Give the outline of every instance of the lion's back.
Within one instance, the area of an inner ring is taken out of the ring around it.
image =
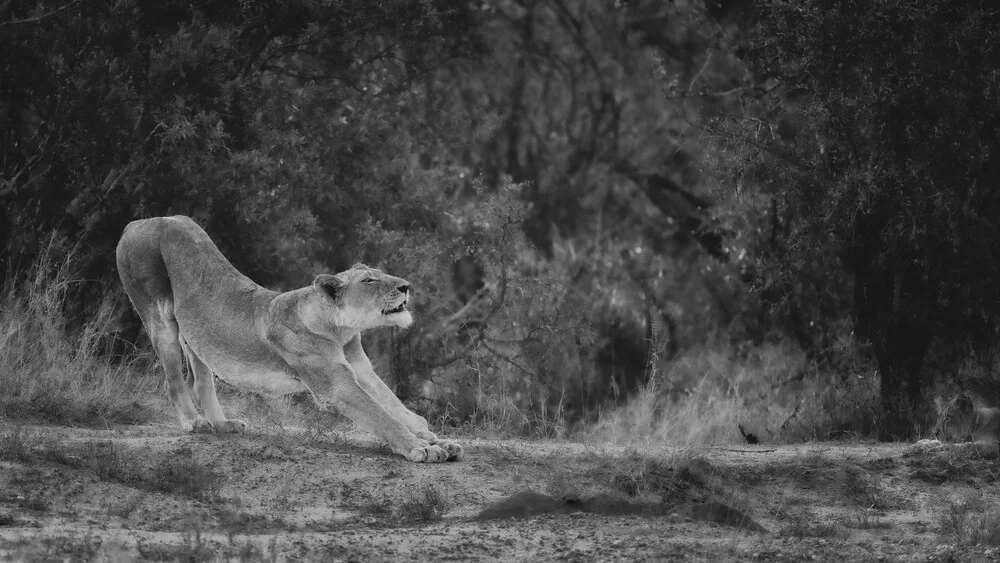
[[[203,229],[187,216],[157,217],[133,221],[127,225],[116,249],[116,258],[120,276],[127,293],[138,309],[142,310],[155,303],[175,299],[196,288],[202,292],[214,285],[256,285],[237,271],[221,253]]]

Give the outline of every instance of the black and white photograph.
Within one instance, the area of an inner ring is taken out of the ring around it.
[[[0,562],[331,562],[996,561],[1000,550],[1000,3],[981,0],[0,0]]]

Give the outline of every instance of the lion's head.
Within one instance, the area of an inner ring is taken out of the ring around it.
[[[967,441],[971,440],[975,426],[975,407],[970,397],[960,393],[949,399],[938,397],[934,398],[937,412],[937,421],[933,430],[934,435],[944,439]]]
[[[334,275],[321,274],[315,278],[313,285],[325,299],[329,299],[334,307],[332,321],[335,326],[348,328],[367,329],[383,326],[397,326],[405,328],[411,325],[413,321],[411,314],[407,309],[410,284],[404,279],[392,276],[363,264],[355,264],[351,269]]]
[[[996,440],[997,431],[1000,426],[1000,409],[987,406],[980,396],[963,392],[957,394],[949,400],[939,397],[935,398],[938,417],[933,433],[941,438],[965,441],[977,441],[985,439]]]

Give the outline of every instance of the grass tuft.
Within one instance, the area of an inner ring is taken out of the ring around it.
[[[195,459],[189,449],[184,448],[174,453],[167,459],[145,469],[140,462],[140,456],[111,441],[87,441],[73,454],[66,455],[61,462],[79,469],[90,469],[100,480],[120,484],[134,488],[185,496],[206,501],[216,501],[226,480],[225,476],[214,471]],[[119,503],[108,503],[108,513],[128,514],[143,501],[145,496],[141,495],[123,500]],[[50,459],[47,452],[43,451],[39,455]]]
[[[394,500],[387,495],[383,494],[375,494],[358,491],[349,493],[351,498],[356,498],[355,503],[357,507],[359,515],[363,517],[370,517],[376,519],[391,520],[395,519]]]
[[[146,498],[146,494],[141,492],[129,494],[114,498],[105,499],[102,503],[106,513],[110,516],[126,519],[130,517],[142,504]]]
[[[860,509],[853,514],[852,524],[855,528],[864,530],[879,529],[888,529],[892,528],[892,523],[880,517],[877,510],[864,509]]]
[[[402,520],[411,521],[430,522],[440,520],[450,507],[449,502],[436,487],[429,485],[418,491],[412,492],[408,498],[404,498],[399,507],[400,516]]]
[[[858,471],[849,471],[843,487],[844,495],[862,509],[880,511],[902,509],[913,503],[901,495],[890,490],[884,485],[882,479],[878,476],[862,473]]]
[[[127,485],[134,486],[141,483],[143,479],[142,474],[134,458],[118,449],[113,442],[109,440],[108,441],[92,443],[88,449],[87,461],[89,466],[97,475],[102,480],[115,482]]]
[[[154,379],[141,376],[153,366],[149,359],[134,354],[118,363],[111,362],[105,355],[110,343],[115,342],[121,313],[120,298],[107,296],[80,327],[74,329],[67,312],[67,296],[76,280],[72,279],[72,256],[58,262],[54,257],[54,243],[50,243],[50,250],[43,254],[25,280],[12,282],[0,290],[0,416],[12,419],[39,419],[59,423],[103,427],[110,423],[135,423],[148,421],[154,412],[145,403],[144,392]]]
[[[217,473],[188,455],[172,460],[154,469],[153,473],[147,477],[147,484],[154,490],[170,494],[179,494],[193,498],[212,501],[218,499],[220,491],[226,480],[225,476]]]
[[[1000,510],[988,503],[980,496],[973,494],[969,494],[964,498],[948,503],[941,513],[939,527],[943,534],[953,536],[960,545],[977,545],[1000,546]]]
[[[23,426],[15,424],[0,430],[0,460],[9,461],[26,462],[30,460],[31,440]]]
[[[428,485],[422,488],[410,491],[400,500],[384,493],[373,493],[349,489],[345,483],[343,498],[357,509],[359,516],[389,522],[428,522],[440,520],[450,508],[450,504],[445,496],[434,485]]]
[[[706,461],[698,458],[669,461],[633,453],[622,458],[610,461],[607,468],[598,472],[612,489],[630,498],[654,495],[666,503],[707,502],[711,501],[730,500],[731,493],[724,487],[714,487],[713,467]]]

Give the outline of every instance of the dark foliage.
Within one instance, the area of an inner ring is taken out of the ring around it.
[[[722,339],[736,357],[767,341],[792,340],[817,365],[835,371],[855,359],[840,344],[856,334],[878,366],[883,400],[901,422],[907,406],[922,405],[926,379],[958,372],[988,373],[994,362],[1000,303],[1000,196],[997,179],[1000,11],[987,4],[806,1],[621,2],[548,0],[459,3],[442,1],[140,2],[8,0],[0,8],[0,283],[22,279],[44,251],[76,252],[81,281],[67,295],[68,316],[82,321],[108,293],[119,292],[112,251],[125,224],[138,217],[184,213],[203,225],[235,265],[261,284],[290,289],[361,260],[413,281],[418,323],[406,333],[380,333],[372,342],[383,373],[403,398],[427,400],[421,409],[462,420],[517,414],[525,425],[548,432],[553,420],[586,418],[644,388],[678,352]],[[482,397],[500,397],[488,409]]]
[[[775,284],[793,309],[809,310],[804,300],[833,305],[825,310],[814,310],[811,319],[821,323],[849,314],[879,365],[883,403],[894,411],[922,404],[925,381],[935,374],[953,374],[971,357],[987,371],[993,366],[1000,313],[1000,231],[995,220],[1000,207],[997,150],[1000,146],[1000,55],[993,47],[1000,33],[1000,10],[989,3],[958,4],[942,1],[913,4],[889,2],[788,2],[780,0],[759,3],[758,24],[745,43],[745,57],[768,94],[756,97],[756,112],[730,124],[746,133],[751,118],[769,128],[752,142],[756,150],[743,161],[743,177],[768,194],[773,223],[767,240],[760,240],[761,255],[774,270]],[[845,281],[838,290],[829,285],[837,277]]]

